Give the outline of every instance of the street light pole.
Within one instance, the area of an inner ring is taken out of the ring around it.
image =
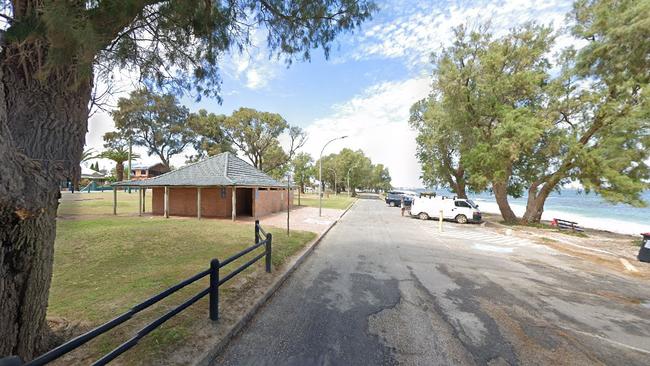
[[[319,217],[322,216],[322,190],[323,186],[322,177],[322,156],[325,149],[328,144],[336,140],[341,139],[347,138],[347,136],[341,136],[333,139],[327,142],[323,147],[320,154],[319,159]]]

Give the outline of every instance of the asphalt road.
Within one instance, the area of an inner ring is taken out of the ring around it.
[[[493,233],[477,225],[445,224],[445,233],[437,233],[437,222],[400,217],[399,208],[388,208],[382,201],[365,199],[358,202],[330,232],[315,251],[276,293],[241,334],[232,341],[215,363],[226,365],[512,365],[520,364],[621,365],[650,365],[650,283],[606,270],[538,244]]]

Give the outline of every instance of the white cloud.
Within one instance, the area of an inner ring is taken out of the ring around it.
[[[277,60],[269,59],[269,53],[265,43],[264,35],[261,31],[257,31],[252,38],[252,45],[248,47],[241,53],[234,52],[226,62],[225,69],[234,79],[241,81],[246,88],[253,90],[263,89],[273,80],[278,77],[281,65]]]
[[[351,56],[355,60],[375,58],[404,58],[408,67],[415,68],[428,64],[431,53],[439,49],[441,45],[447,45],[452,38],[452,29],[462,24],[468,24],[490,21],[494,33],[499,34],[519,24],[529,21],[535,21],[539,23],[559,27],[563,26],[566,13],[570,10],[571,2],[563,0],[544,0],[540,1],[518,0],[504,0],[500,1],[478,1],[460,2],[445,8],[436,2],[424,2],[411,7],[397,7],[390,3],[382,10],[390,15],[390,19],[375,21],[369,29],[352,38],[352,42],[355,46]]]
[[[329,140],[339,136],[348,135],[346,139],[334,142],[328,146],[324,154],[334,153],[345,147],[362,150],[376,163],[382,163],[389,168],[394,186],[420,186],[420,167],[415,156],[415,133],[408,126],[409,109],[414,102],[425,97],[429,90],[429,79],[424,77],[392,82],[385,82],[372,86],[359,95],[344,103],[333,106],[333,115],[315,120],[306,129],[309,140],[304,149],[317,160],[323,145]]]

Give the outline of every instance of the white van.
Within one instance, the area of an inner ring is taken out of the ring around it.
[[[414,200],[411,206],[411,215],[416,216],[421,219],[426,220],[430,218],[438,218],[442,209],[443,215],[443,219],[453,220],[459,223],[464,224],[468,222],[481,222],[481,213],[478,209],[478,205],[468,199],[464,199],[453,197],[432,197],[422,196]]]

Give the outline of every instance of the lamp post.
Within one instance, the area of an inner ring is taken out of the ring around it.
[[[322,216],[322,184],[323,186],[322,177],[322,156],[325,149],[328,144],[336,140],[341,139],[347,138],[347,136],[341,136],[330,140],[324,145],[321,151],[319,158],[319,217]]]

